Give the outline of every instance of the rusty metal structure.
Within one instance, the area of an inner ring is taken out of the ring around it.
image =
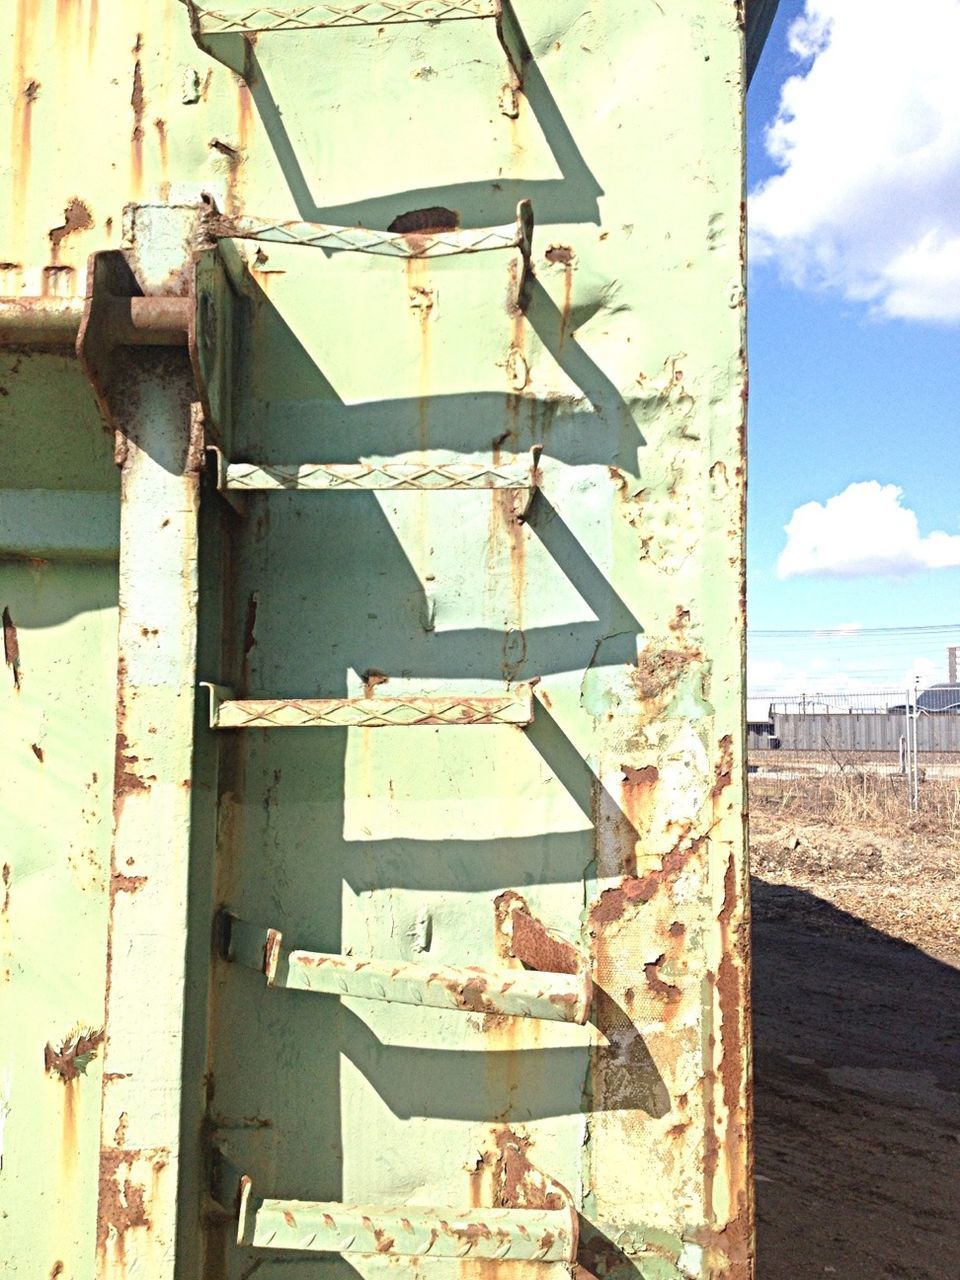
[[[5,665],[0,990],[0,1259],[12,1280],[148,1280],[416,1276],[745,1280],[753,1274],[742,698],[745,367],[742,135],[744,83],[775,6],[694,0],[640,6],[621,0],[415,0],[259,6],[230,0],[14,0],[0,14],[4,68],[0,210],[0,581]]]

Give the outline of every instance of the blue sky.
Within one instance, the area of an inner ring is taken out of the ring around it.
[[[945,644],[960,641],[960,633],[875,633],[870,630],[960,623],[960,363],[960,77],[954,60],[960,43],[960,0],[921,0],[908,11],[891,0],[783,0],[748,98],[748,186],[751,196],[748,596],[751,692],[882,687],[945,678]],[[845,636],[767,636],[771,630],[811,631],[842,628]]]

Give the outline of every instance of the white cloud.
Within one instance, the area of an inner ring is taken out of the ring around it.
[[[776,566],[779,578],[812,575],[843,577],[874,575],[902,575],[924,570],[960,566],[960,536],[937,531],[921,537],[915,512],[902,505],[902,490],[896,485],[867,481],[853,484],[823,504],[813,501],[797,507],[786,527],[787,541]]]
[[[766,148],[780,170],[751,193],[751,250],[756,258],[776,259],[789,280],[801,287],[831,288],[885,316],[949,323],[960,322],[960,75],[956,66],[960,43],[960,0],[917,0],[909,7],[891,0],[806,0],[804,12],[790,28],[789,43],[800,70],[783,85],[779,113],[767,132]]]

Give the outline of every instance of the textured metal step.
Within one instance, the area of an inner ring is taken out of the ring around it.
[[[464,229],[427,227],[423,230],[385,231],[357,226],[344,226],[294,220],[286,221],[253,216],[229,216],[213,210],[209,220],[209,231],[217,239],[235,238],[319,248],[329,251],[347,251],[404,259],[438,258],[498,250],[518,250],[529,265],[534,224],[533,207],[528,199],[518,203],[515,223],[492,227]]]
[[[496,970],[439,964],[429,965],[288,949],[279,930],[265,928],[229,915],[225,916],[226,958],[264,973],[268,985],[297,990],[474,1013],[492,1014],[585,1024],[592,1000],[592,983],[586,964],[571,943],[549,934],[537,920],[531,923],[549,938],[549,961],[565,963],[564,971],[548,972],[521,968]]]
[[[452,20],[495,19],[499,17],[501,6],[498,0],[393,0],[372,0],[368,3],[279,5],[209,5],[186,0],[195,31],[201,35],[248,34],[385,25]]]
[[[558,1209],[496,1208],[436,1208],[407,1204],[391,1206],[258,1198],[254,1193],[250,1177],[242,1178],[237,1240],[242,1247],[403,1257],[458,1258],[537,1262],[573,1262],[577,1253],[578,1217],[571,1204]]]
[[[216,455],[218,488],[222,491],[300,491],[323,492],[364,491],[412,491],[433,492],[491,490],[534,490],[537,485],[537,466],[542,449],[539,445],[528,455],[514,455],[494,461],[431,463],[392,462],[331,464],[313,463],[282,465],[228,462],[218,450],[210,450]]]
[[[428,726],[508,725],[525,726],[533,721],[533,696],[530,684],[517,685],[510,692],[462,697],[447,695],[396,697],[381,696],[338,699],[267,699],[235,700],[226,686],[203,682],[210,695],[210,727],[216,729],[275,728],[313,727],[320,728],[374,728]]]

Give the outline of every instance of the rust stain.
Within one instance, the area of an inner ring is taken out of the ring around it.
[[[657,797],[657,788],[660,777],[658,768],[652,765],[636,768],[626,764],[621,764],[621,805],[628,822],[635,832],[639,833],[650,826]],[[632,870],[636,870],[635,859]]]
[[[64,210],[64,222],[60,225],[51,229],[47,235],[50,242],[52,260],[55,265],[59,262],[59,254],[62,241],[71,234],[91,228],[95,225],[90,209],[82,200],[75,196],[69,200]]]
[[[596,926],[606,925],[621,919],[633,903],[648,903],[661,888],[672,883],[683,868],[700,850],[704,842],[701,836],[686,843],[680,842],[662,860],[661,867],[641,877],[631,876],[624,879],[620,886],[603,891],[590,914],[591,921]]]
[[[389,676],[379,670],[371,668],[364,672],[362,676],[364,687],[364,693],[366,697],[372,697],[377,687],[388,682]]]
[[[112,1231],[114,1236],[114,1243],[119,1259],[123,1258],[126,1232],[136,1228],[150,1228],[152,1224],[146,1212],[144,1187],[134,1182],[130,1176],[122,1177],[122,1171],[125,1166],[129,1173],[143,1154],[139,1149],[103,1148],[100,1155],[97,1242],[98,1253],[103,1254]]]
[[[673,984],[663,980],[659,971],[667,957],[662,954],[655,960],[644,965],[644,969],[646,980],[652,992],[663,998],[669,1003],[674,1003],[682,996],[679,988]]]
[[[11,898],[11,880],[12,872],[10,864],[5,862],[2,868],[3,900],[0,909],[0,915],[6,915],[9,910]]]
[[[715,779],[710,793],[711,799],[718,800],[722,793],[731,784],[733,765],[733,748],[731,735],[727,734],[719,740],[720,758],[715,767]]]
[[[753,1199],[748,1167],[751,1096],[742,1094],[746,1065],[746,1040],[751,1016],[748,980],[749,952],[748,928],[740,902],[736,853],[730,852],[724,878],[724,902],[718,918],[722,942],[722,958],[713,984],[720,1018],[720,1046],[719,1077],[726,1116],[723,1151],[731,1216],[722,1227],[708,1228],[699,1239],[709,1257],[716,1254],[737,1275],[746,1274],[752,1258]],[[712,1097],[718,1080],[713,1070],[704,1083],[708,1093],[704,1112],[709,1135],[716,1127],[716,1108]],[[721,1154],[717,1138],[711,1142],[711,1177],[708,1187],[707,1205],[712,1205],[713,1183]],[[716,1038],[710,1037],[711,1061],[715,1061]]]
[[[112,871],[110,882],[110,895],[112,899],[118,893],[122,892],[137,893],[147,881],[148,877],[141,875],[128,875],[118,871]]]
[[[527,1154],[531,1146],[530,1139],[507,1127],[494,1129],[493,1136],[498,1154],[494,1168],[495,1182],[495,1206],[553,1210],[562,1210],[569,1201],[558,1184],[549,1179],[532,1164]]]
[[[167,125],[163,118],[157,117],[154,121],[158,141],[160,176],[160,196],[162,200],[169,200],[170,194],[169,167],[169,145]]]
[[[96,1056],[97,1050],[103,1042],[105,1034],[104,1029],[95,1030],[78,1028],[69,1035],[57,1050],[48,1042],[44,1052],[44,1070],[57,1076],[67,1084],[86,1073],[87,1068]]]
[[[525,967],[536,971],[560,973],[574,975],[580,973],[582,966],[576,949],[570,944],[553,934],[524,907],[511,910],[512,928],[512,953]]]
[[[562,264],[566,266],[571,265],[574,259],[574,251],[570,246],[562,245],[550,245],[546,251],[545,257],[548,262]]]
[[[390,233],[406,235],[413,249],[422,249],[421,237],[426,239],[437,234],[458,230],[460,226],[460,216],[458,212],[442,207],[429,207],[401,214],[394,218],[387,228]]]
[[[125,733],[119,731],[116,736],[115,748],[114,802],[117,809],[128,794],[150,791],[150,783],[131,767],[139,763],[139,756],[130,752],[128,740]]]
[[[63,1110],[61,1141],[61,1152],[62,1166],[66,1172],[72,1175],[77,1153],[76,1094],[76,1082],[75,1078],[64,1079]]]
[[[277,966],[282,943],[282,935],[275,930],[268,930],[264,951],[263,972],[268,975],[274,972]]]
[[[560,310],[559,344],[562,348],[568,336],[570,318],[572,306],[572,283],[575,255],[574,250],[570,246],[559,244],[549,246],[545,254],[548,263],[562,265],[564,274],[563,291],[563,299]]]
[[[70,282],[74,274],[74,269],[68,265],[46,265],[42,271],[41,292],[42,296],[49,297],[68,296],[70,292]]]
[[[89,6],[88,27],[87,58],[89,63],[92,60],[96,44],[97,36],[99,11],[98,13],[98,0],[90,0]]]
[[[144,90],[141,59],[137,56],[133,68],[131,97],[130,101],[133,114],[133,126],[131,136],[131,163],[133,192],[139,196],[142,189],[143,177],[143,148],[144,132],[143,123],[146,104]],[[138,33],[132,52],[136,55],[143,50],[143,34]]]
[[[27,69],[33,55],[32,38],[37,26],[36,0],[17,0],[16,22],[13,43],[13,110],[12,114],[10,148],[14,161],[11,189],[13,211],[21,220],[25,215],[24,202],[29,181],[31,153],[33,106],[41,87],[37,80],[29,77]]]
[[[19,690],[21,686],[21,676],[19,643],[17,629],[12,619],[9,607],[4,607],[2,614],[2,620],[5,664],[11,669],[15,688]]]
[[[631,671],[631,679],[638,696],[651,712],[662,712],[668,704],[678,682],[692,665],[701,661],[703,656],[701,650],[689,647],[681,649],[651,649],[643,651],[638,657],[635,670]]]
[[[44,761],[44,753],[42,748],[36,743],[31,743],[31,750],[38,761],[42,764]]]
[[[62,1260],[57,1260],[51,1269],[50,1273],[49,1280],[58,1280],[64,1270],[64,1264]]]
[[[429,447],[429,411],[432,393],[431,376],[432,354],[432,338],[431,323],[435,302],[435,294],[430,281],[430,265],[427,259],[411,257],[405,260],[409,305],[418,318],[420,333],[420,352],[418,398],[418,444],[420,449],[425,450]]]
[[[239,171],[243,163],[243,154],[240,148],[218,137],[213,137],[208,144],[209,148],[223,157],[226,163],[226,198],[225,202],[228,212],[234,216],[240,212],[241,204],[238,192],[238,179]]]

